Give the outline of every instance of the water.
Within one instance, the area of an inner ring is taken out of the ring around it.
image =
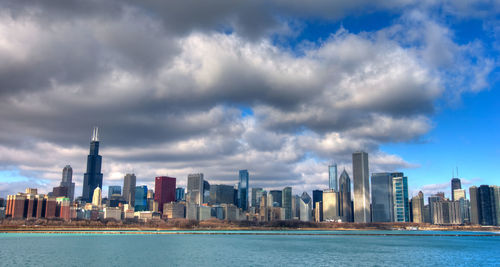
[[[476,233],[453,232],[359,231],[351,232],[323,231],[207,231],[199,234],[96,234],[82,232],[78,234],[42,234],[14,233],[0,234],[0,266],[7,266],[197,266],[340,266],[485,266],[500,266],[500,236],[471,236]],[[319,235],[320,234],[410,234],[410,236]],[[411,234],[466,234],[470,236],[411,236]],[[242,233],[246,235],[213,235],[213,233]],[[291,235],[267,235],[267,234],[286,233]],[[260,233],[260,235],[248,235],[248,233]],[[293,235],[297,233],[310,235]],[[185,233],[190,231],[178,231]]]

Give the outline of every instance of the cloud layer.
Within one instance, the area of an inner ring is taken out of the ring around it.
[[[141,183],[151,185],[155,175],[172,175],[183,185],[189,172],[203,172],[212,183],[236,183],[237,169],[250,169],[252,185],[275,188],[291,185],[298,191],[326,187],[326,162],[335,161],[350,170],[350,154],[357,149],[369,151],[372,171],[389,171],[416,166],[399,157],[379,150],[382,143],[419,141],[433,126],[432,119],[438,101],[447,95],[458,96],[465,91],[478,91],[488,88],[488,75],[497,63],[481,54],[481,42],[455,43],[451,30],[431,14],[436,5],[397,1],[392,3],[365,1],[335,2],[318,0],[306,5],[301,1],[252,1],[248,3],[221,0],[208,3],[176,3],[156,1],[127,2],[117,1],[54,1],[42,4],[37,1],[5,1],[0,12],[0,121],[0,169],[16,170],[43,183],[39,186],[47,190],[58,182],[63,167],[68,163],[73,166],[77,188],[81,185],[91,127],[95,125],[101,127],[104,185],[120,184],[124,173],[134,171]],[[393,12],[400,15],[390,27],[370,32],[353,33],[342,27],[331,33],[329,38],[312,43],[304,41],[293,49],[284,48],[273,41],[277,35],[292,39],[297,33],[293,25],[314,18],[331,23],[350,15],[361,15],[374,10]],[[461,6],[446,5],[449,10],[460,10]],[[10,188],[2,188],[3,192],[15,191],[14,183]],[[487,12],[478,12],[477,16],[490,16]]]

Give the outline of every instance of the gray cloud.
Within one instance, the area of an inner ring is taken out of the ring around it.
[[[153,176],[166,174],[179,177],[181,186],[189,172],[204,172],[213,182],[235,184],[238,169],[249,169],[255,185],[278,188],[290,185],[300,189],[323,188],[327,163],[333,159],[343,166],[349,166],[352,151],[363,149],[370,153],[373,170],[392,170],[416,166],[395,155],[384,154],[378,147],[385,142],[405,142],[417,140],[431,129],[435,103],[447,90],[448,78],[464,70],[453,70],[453,75],[440,70],[454,65],[455,60],[443,54],[441,59],[433,56],[438,48],[447,45],[453,48],[453,53],[468,59],[472,48],[456,45],[446,32],[446,27],[416,13],[405,13],[397,25],[376,32],[353,34],[342,28],[326,40],[304,47],[301,56],[275,45],[269,35],[290,33],[286,31],[288,18],[338,19],[347,14],[369,12],[369,8],[397,11],[411,2],[374,3],[360,9],[366,1],[344,2],[318,1],[305,5],[300,1],[246,2],[224,1],[204,2],[195,9],[187,2],[170,2],[66,1],[5,1],[0,16],[0,131],[0,168],[18,169],[27,176],[46,181],[42,186],[47,189],[58,183],[62,167],[70,162],[74,168],[76,182],[80,186],[92,126],[101,126],[104,184],[119,184],[125,172],[136,171],[139,181],[151,186]],[[485,74],[477,73],[483,80],[477,91],[488,86]],[[489,66],[485,58],[473,67]],[[414,26],[414,21],[427,23],[424,27]],[[404,34],[411,34],[415,39],[403,39]],[[414,41],[424,35],[423,43]],[[254,115],[243,116],[244,111]]]

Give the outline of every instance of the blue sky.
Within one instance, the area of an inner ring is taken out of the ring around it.
[[[498,183],[495,170],[499,157],[499,22],[500,6],[497,1],[326,1],[256,1],[246,2],[219,0],[197,3],[195,8],[188,2],[150,1],[134,3],[112,0],[93,2],[68,1],[64,4],[8,0],[0,4],[0,122],[0,197],[34,185],[46,193],[59,183],[63,166],[70,163],[73,168],[76,193],[80,192],[91,129],[100,126],[105,193],[107,186],[122,184],[125,173],[135,171],[139,183],[152,187],[155,175],[177,176],[178,186],[184,186],[187,174],[202,171],[211,183],[236,184],[238,169],[250,170],[250,185],[272,189],[293,186],[294,193],[327,187],[327,164],[334,161],[351,172],[351,153],[365,149],[370,155],[370,171],[403,171],[408,175],[411,192],[422,190],[427,194],[444,191],[448,194],[452,171],[457,167],[465,186]]]

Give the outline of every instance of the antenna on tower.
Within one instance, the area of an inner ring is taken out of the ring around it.
[[[452,178],[455,178],[454,173],[454,169],[452,169]]]
[[[459,178],[458,169],[458,165],[456,168],[456,172],[457,178]]]
[[[93,128],[92,139],[91,141],[99,141],[98,134],[98,127],[96,126]]]

